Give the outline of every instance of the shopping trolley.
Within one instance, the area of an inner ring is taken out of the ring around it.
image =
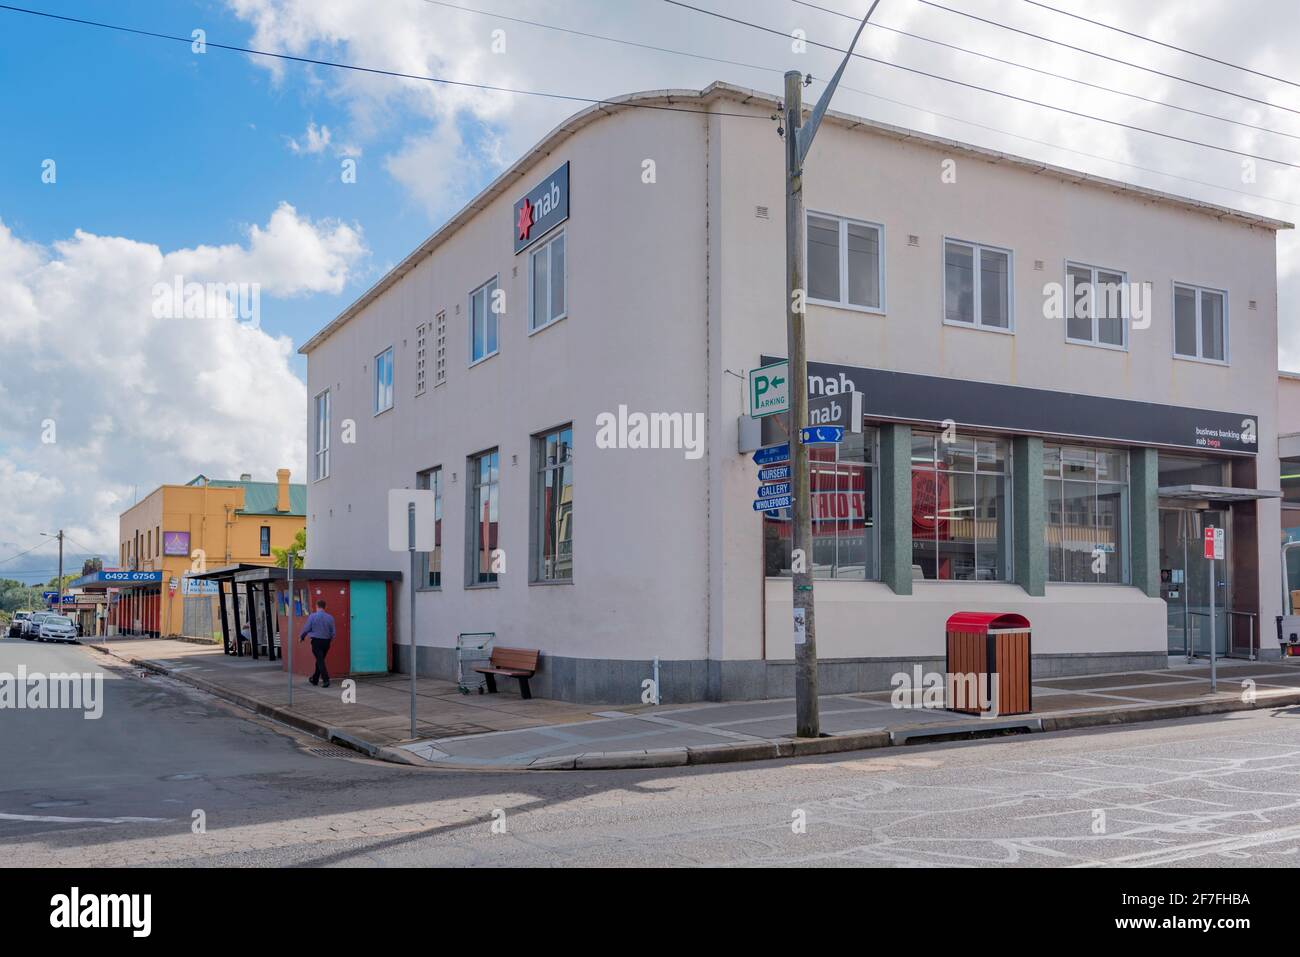
[[[495,633],[459,633],[457,640],[457,680],[458,690],[464,695],[476,690],[482,695],[485,691],[486,682],[485,676],[474,671],[475,666],[488,663],[491,657],[490,644],[495,640]]]

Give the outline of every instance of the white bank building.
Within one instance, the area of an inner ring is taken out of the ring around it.
[[[458,634],[493,632],[498,645],[541,649],[535,694],[575,701],[635,702],[658,659],[663,701],[791,696],[794,692],[789,513],[757,510],[755,448],[785,441],[784,415],[750,418],[749,372],[786,355],[783,153],[770,96],[717,83],[702,91],[653,91],[588,109],[565,121],[305,345],[309,385],[308,565],[402,571],[395,603],[398,668],[409,667],[408,593],[415,587],[419,673],[453,678]],[[1281,608],[1275,233],[1288,224],[831,112],[806,167],[808,346],[812,395],[848,395],[856,415],[843,443],[813,449],[812,473],[818,652],[823,693],[886,688],[896,671],[943,667],[945,622],[955,611],[1009,611],[1029,618],[1036,675],[1165,667],[1171,655],[1277,656],[1274,620]],[[407,554],[388,551],[387,491],[418,486],[438,493],[437,544],[410,582]],[[1211,578],[1202,545],[1206,526],[1224,530],[1225,556]]]

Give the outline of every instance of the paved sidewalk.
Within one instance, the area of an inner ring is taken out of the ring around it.
[[[292,711],[287,708],[286,678],[278,663],[225,656],[220,648],[164,639],[94,641],[101,649],[143,667],[171,675],[274,718],[385,759],[447,767],[487,769],[540,769],[671,766],[837,752],[984,733],[1061,730],[1238,710],[1300,705],[1300,663],[1221,661],[1218,692],[1209,691],[1209,665],[1178,665],[1164,670],[1043,679],[1033,683],[1033,714],[988,720],[936,709],[894,708],[891,691],[821,697],[822,739],[795,739],[793,699],[652,706],[584,706],[542,699],[523,700],[511,689],[492,695],[461,695],[451,681],[420,677],[417,709],[419,740],[409,740],[409,679],[400,675],[356,679],[356,703],[343,704],[338,682],[330,689],[314,688],[298,678]]]

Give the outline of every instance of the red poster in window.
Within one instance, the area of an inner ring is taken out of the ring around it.
[[[949,533],[948,527],[951,504],[950,480],[944,471],[914,470],[912,474],[912,507],[913,537],[921,539],[946,539]]]

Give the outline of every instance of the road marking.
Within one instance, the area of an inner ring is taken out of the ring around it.
[[[112,824],[135,823],[151,823],[166,822],[170,819],[161,818],[139,817],[89,818],[45,815],[28,815],[4,813],[0,812],[0,820],[7,820],[27,822],[58,823],[99,823]]]

